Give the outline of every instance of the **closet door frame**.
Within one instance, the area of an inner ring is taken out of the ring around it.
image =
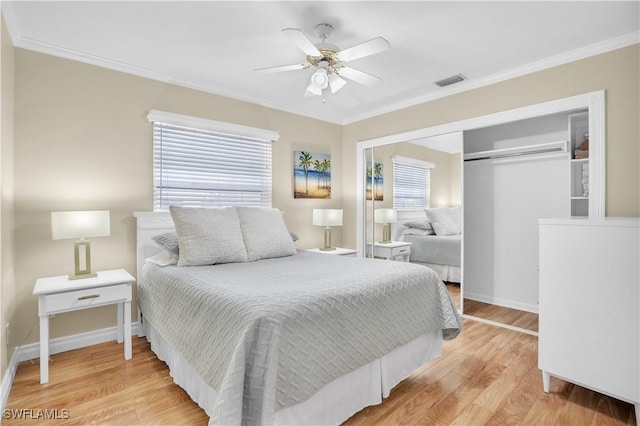
[[[356,218],[357,228],[356,243],[361,253],[366,253],[365,190],[365,169],[366,161],[365,154],[367,149],[385,145],[457,132],[463,132],[480,128],[508,123],[530,118],[583,109],[588,109],[589,125],[590,151],[589,166],[590,171],[589,218],[605,218],[606,187],[605,174],[605,144],[606,140],[605,129],[605,91],[601,90],[583,94],[509,110],[444,124],[361,141],[356,144]],[[461,273],[461,296],[464,292],[464,267]],[[463,254],[464,252],[464,228],[462,234]],[[464,205],[462,205],[462,213],[464,216]],[[462,154],[460,162],[464,160]],[[461,264],[464,265],[464,257]],[[461,166],[463,173],[465,169]]]

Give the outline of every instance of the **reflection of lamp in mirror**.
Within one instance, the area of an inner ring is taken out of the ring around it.
[[[94,277],[98,274],[91,272],[90,242],[85,238],[92,237],[110,236],[110,218],[109,211],[75,211],[51,212],[51,228],[53,240],[66,239],[77,239],[74,244],[75,274],[69,275],[69,279],[78,279]],[[84,251],[84,256],[81,256],[81,251]]]
[[[375,210],[374,215],[374,219],[375,223],[379,223],[383,224],[383,234],[382,241],[378,242],[385,244],[391,243],[391,239],[390,224],[397,222],[397,213],[395,209],[389,208],[381,208]]]
[[[331,236],[331,226],[342,226],[343,210],[339,209],[313,209],[313,225],[325,227],[324,232],[324,247],[319,249],[324,251],[335,250],[335,247],[332,247]]]

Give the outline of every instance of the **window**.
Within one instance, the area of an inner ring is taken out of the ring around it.
[[[271,142],[280,138],[277,133],[259,129],[157,111],[151,111],[148,116],[149,121],[153,123],[154,189],[154,211],[167,211],[170,205],[197,207],[248,206],[271,207],[272,195]]]
[[[406,210],[430,208],[430,169],[435,167],[435,164],[425,161],[398,156],[392,156],[393,172],[393,208],[397,210]]]

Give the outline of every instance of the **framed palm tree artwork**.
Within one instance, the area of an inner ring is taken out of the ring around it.
[[[383,175],[383,167],[382,163],[374,162],[376,163],[367,162],[367,166],[366,171],[367,175],[366,188],[366,200],[372,200],[372,196],[374,196],[375,201],[383,201],[383,190],[384,186]]]
[[[293,169],[294,175],[294,198],[306,198],[327,199],[331,199],[331,155],[306,151],[294,151],[294,165]]]

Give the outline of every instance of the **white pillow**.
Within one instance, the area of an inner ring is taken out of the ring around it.
[[[169,252],[168,250],[162,250],[162,251],[153,256],[146,259],[146,261],[157,264],[162,267],[174,265],[177,265],[179,256],[177,254]]]
[[[170,206],[170,210],[175,226],[180,248],[178,266],[189,266],[208,265],[222,263],[243,262],[247,261],[247,253],[243,239],[238,216],[235,210],[229,207],[221,208],[189,208]]]
[[[461,230],[460,226],[456,224],[451,216],[450,208],[434,208],[432,209],[425,209],[425,212],[433,228],[436,235],[453,235],[460,234]]]
[[[237,207],[236,211],[238,215],[244,241],[246,248],[248,260],[251,261],[269,258],[289,256],[296,253],[296,248],[293,239],[286,226],[280,210],[273,208],[245,207]]]
[[[456,226],[461,230],[461,211],[460,207],[456,206],[457,207],[452,207],[448,208],[450,216]]]

